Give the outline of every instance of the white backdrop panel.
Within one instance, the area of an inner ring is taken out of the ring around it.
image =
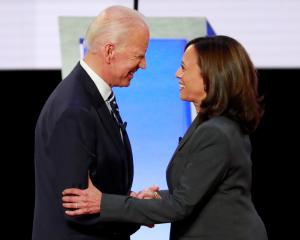
[[[169,17],[174,16],[194,17],[205,16],[214,27],[217,34],[229,35],[238,39],[247,49],[257,67],[270,68],[300,68],[300,0],[264,0],[187,0],[139,0],[139,10],[148,17],[163,16]],[[114,1],[110,0],[91,0],[87,1],[75,0],[29,0],[25,1],[15,0],[1,0],[0,5],[0,44],[1,48],[0,69],[61,69],[61,63],[59,41],[58,16],[95,16],[102,9],[110,5],[118,4],[133,8],[133,1],[125,0]]]

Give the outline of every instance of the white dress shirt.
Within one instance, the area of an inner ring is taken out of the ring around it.
[[[112,91],[111,87],[98,75],[91,69],[85,61],[81,59],[80,62],[80,64],[82,67],[87,73],[93,81],[95,84],[106,104],[111,114],[112,110],[110,104],[107,100],[110,95]],[[120,128],[120,134],[123,142],[123,134]]]
[[[110,112],[111,112],[111,107],[107,100],[110,95],[112,91],[111,87],[98,75],[92,70],[84,60],[80,60],[80,64],[82,67],[87,73],[93,81],[95,84],[98,90],[105,102]]]

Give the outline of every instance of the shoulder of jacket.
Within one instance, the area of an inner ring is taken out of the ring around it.
[[[204,129],[208,129],[211,131],[216,131],[230,137],[233,132],[240,132],[240,129],[237,123],[230,119],[224,116],[216,116],[218,117],[214,117],[206,121],[199,125],[200,128]]]

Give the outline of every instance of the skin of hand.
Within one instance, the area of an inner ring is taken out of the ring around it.
[[[156,192],[159,191],[159,186],[154,185],[141,191],[136,194],[136,198],[143,199],[159,199],[161,198],[159,194]]]
[[[142,199],[152,199],[157,198],[157,196],[161,197],[157,194],[158,189],[159,191],[159,186],[154,185],[150,187],[138,192],[139,193],[133,192],[131,192],[130,196],[135,198]],[[150,225],[146,225],[147,227],[152,228],[156,225],[153,224],[148,224]],[[156,191],[156,195],[155,193]]]
[[[76,216],[84,214],[95,214],[100,212],[100,207],[102,195],[102,192],[97,189],[93,184],[89,176],[88,183],[88,188],[84,190],[73,188],[65,189],[62,194],[63,194],[63,206],[68,209],[64,212],[70,216]],[[159,186],[154,185],[137,193],[131,192],[130,196],[135,198],[144,199],[159,199],[160,197],[157,191],[159,190]],[[156,225],[152,224],[150,225],[146,225],[147,227],[152,228]]]
[[[100,212],[100,205],[102,197],[102,192],[97,189],[93,184],[90,178],[88,180],[88,188],[83,190],[74,188],[65,189],[62,194],[63,194],[62,201],[63,199],[63,206],[67,209],[69,209],[64,212],[70,216],[75,216],[85,214],[95,214]]]

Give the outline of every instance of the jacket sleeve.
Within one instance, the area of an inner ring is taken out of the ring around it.
[[[82,189],[87,188],[88,174],[89,169],[96,156],[94,146],[95,141],[94,124],[94,119],[89,111],[83,108],[75,107],[66,110],[53,125],[52,130],[49,134],[47,146],[53,169],[55,169],[55,178],[53,178],[53,182],[59,203],[58,203],[63,213],[65,210],[62,205],[61,198],[62,190],[73,187]],[[91,225],[97,223],[99,220],[97,215],[84,216],[78,217],[69,217],[68,215],[64,214],[66,221],[82,225]]]
[[[210,126],[197,129],[190,141],[192,140],[189,153],[183,155],[187,162],[176,186],[172,193],[168,192],[164,192],[161,199],[144,200],[109,194],[103,194],[100,213],[100,219],[107,221],[126,221],[144,224],[152,224],[178,221],[188,216],[196,206],[200,206],[206,202],[216,189],[224,177],[230,152],[229,147],[229,139],[217,128]]]
[[[169,195],[169,191],[167,190],[159,190],[158,193],[162,198],[164,198],[168,196]]]

